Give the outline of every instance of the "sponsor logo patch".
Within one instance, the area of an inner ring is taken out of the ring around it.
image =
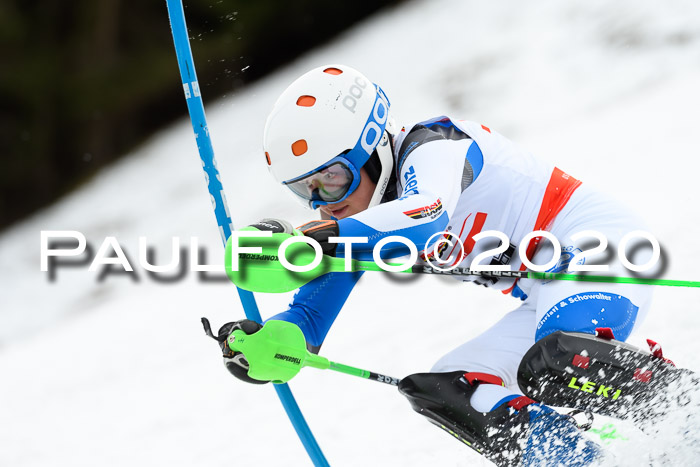
[[[239,258],[245,260],[269,261],[278,262],[280,258],[276,255],[257,254],[243,253],[239,253]]]
[[[273,358],[289,362],[297,365],[301,365],[301,359],[296,357],[291,356],[278,353],[277,352]]]
[[[574,246],[566,246],[561,248],[561,254],[557,264],[545,272],[552,273],[557,273],[566,272],[571,262],[575,255],[582,252],[581,249]],[[585,257],[579,260],[576,264],[580,265],[585,264]],[[554,281],[553,280],[548,280],[542,281],[542,284],[546,284]]]
[[[611,386],[607,386],[588,380],[585,378],[581,378],[577,385],[577,377],[572,377],[568,384],[568,388],[576,389],[585,392],[594,393],[598,396],[600,396],[614,400],[618,399],[622,393],[622,389],[616,389]]]
[[[422,219],[428,217],[432,219],[436,217],[442,212],[443,206],[441,200],[438,198],[436,202],[430,205],[425,206],[415,209],[403,212],[404,214],[413,219]]]
[[[417,184],[418,185],[414,167],[410,166],[406,173],[404,175],[405,181],[404,192],[404,196],[400,199],[405,199],[405,197],[411,194],[418,194]]]

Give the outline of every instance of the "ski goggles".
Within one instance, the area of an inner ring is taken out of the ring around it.
[[[373,108],[368,117],[360,137],[353,148],[345,151],[318,168],[297,178],[282,182],[295,194],[315,209],[322,205],[337,203],[348,197],[360,185],[360,169],[376,150],[377,146],[384,135],[390,105],[386,96],[379,86],[374,85],[377,94]]]
[[[360,171],[346,158],[341,154],[319,168],[296,179],[283,182],[292,192],[306,202],[315,209],[320,205],[336,203],[342,201],[356,189],[360,182]]]

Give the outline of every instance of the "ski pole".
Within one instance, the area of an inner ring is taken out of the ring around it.
[[[243,289],[257,292],[278,293],[291,291],[328,272],[346,272],[346,259],[324,255],[315,267],[303,272],[292,271],[283,265],[279,257],[279,246],[294,235],[282,233],[265,233],[265,236],[247,237],[239,237],[239,251],[247,251],[237,255],[237,267],[233,268],[232,239],[227,243],[225,261],[226,273],[235,285]],[[505,278],[576,281],[686,287],[700,287],[700,281],[686,281],[667,279],[644,278],[523,271],[475,271],[468,268],[458,267],[448,270],[443,270],[426,263],[417,263],[395,272],[400,273],[463,276],[477,276],[489,278]],[[307,265],[312,263],[316,257],[315,250],[308,244],[301,242],[293,242],[286,249],[286,258],[295,265]],[[350,271],[384,271],[381,266],[371,261],[350,260]],[[251,253],[247,248],[257,247],[260,251]],[[243,231],[256,229],[246,227]]]
[[[268,320],[259,331],[249,335],[240,330],[236,330],[227,337],[226,342],[229,348],[244,355],[249,364],[248,377],[263,381],[271,381],[278,384],[287,382],[299,373],[303,367],[311,367],[324,370],[328,369],[338,372],[395,386],[399,385],[400,379],[332,361],[324,357],[309,352],[306,347],[306,341],[300,328],[293,323],[277,320]],[[208,322],[204,317],[202,320],[207,330]]]
[[[225,197],[212,146],[188,36],[182,0],[166,0],[167,7],[182,84],[199,152],[221,237],[225,245],[233,229],[230,213]],[[275,389],[285,411],[304,447],[314,465],[324,467],[329,465],[306,421],[288,385],[275,385]],[[247,318],[258,322],[262,321],[254,296],[250,291],[238,288],[238,293]]]

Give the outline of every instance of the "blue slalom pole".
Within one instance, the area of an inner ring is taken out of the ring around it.
[[[188,36],[182,0],[166,0],[178,63],[187,105],[194,130],[197,144],[221,237],[225,245],[233,229],[231,218],[217,166],[208,129]],[[329,466],[327,461],[305,420],[287,384],[276,384],[274,386],[285,410],[309,456],[315,466]],[[247,318],[260,323],[262,320],[253,293],[237,288]]]

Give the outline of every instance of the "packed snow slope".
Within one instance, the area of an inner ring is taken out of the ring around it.
[[[236,465],[253,467],[310,464],[271,387],[246,386],[223,369],[216,344],[204,335],[198,319],[207,315],[216,326],[245,316],[233,286],[225,282],[202,282],[193,271],[168,284],[154,280],[139,263],[138,238],[143,235],[156,250],[158,265],[168,261],[173,236],[185,244],[197,236],[210,264],[223,263],[221,247],[189,120],[183,119],[101,174],[82,189],[0,235],[0,376],[0,466]],[[700,3],[692,1],[571,1],[497,2],[416,0],[382,12],[261,81],[223,100],[209,101],[203,88],[211,133],[235,226],[242,227],[262,217],[283,217],[296,224],[314,218],[269,178],[261,149],[263,121],[279,93],[301,73],[325,63],[342,63],[357,67],[386,90],[400,124],[444,114],[482,122],[585,182],[607,191],[644,215],[663,247],[666,278],[700,280],[699,158],[697,125],[700,120]],[[402,279],[367,273],[351,297],[325,342],[322,353],[333,360],[399,377],[427,370],[439,356],[481,332],[519,303],[494,291],[432,277]],[[331,465],[486,465],[485,461],[414,414],[396,389],[347,376],[307,368],[290,384]],[[646,336],[663,343],[665,354],[681,366],[700,370],[700,289],[658,287],[652,312],[633,342],[640,344]],[[83,265],[59,268],[53,281],[39,268],[41,230],[79,230],[96,251],[107,236],[115,236],[134,267],[134,273],[99,275]],[[285,308],[291,294],[256,296],[264,318]],[[179,79],[173,53],[173,81]]]

